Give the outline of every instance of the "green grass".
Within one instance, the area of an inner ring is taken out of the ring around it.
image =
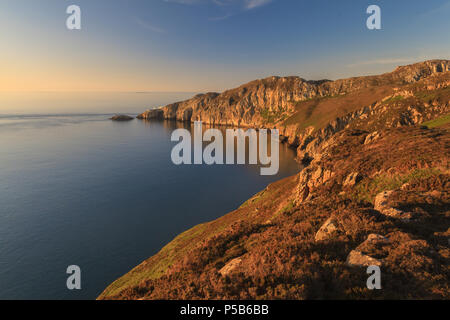
[[[286,214],[287,214],[291,213],[294,208],[295,208],[295,204],[293,200],[290,200],[287,205],[286,205],[277,212],[275,214],[274,213],[270,219],[272,221],[281,215]]]
[[[422,125],[427,127],[431,129],[431,128],[435,128],[443,126],[450,123],[450,114],[446,114],[448,115],[445,115],[436,119],[423,123]]]
[[[263,199],[263,196],[266,192],[266,190],[262,190],[264,191],[261,191],[256,194],[251,198],[243,203],[239,208],[244,208],[252,204],[256,204],[258,202]]]
[[[290,200],[288,204],[279,211],[277,215],[280,215],[286,213],[293,211],[292,210],[295,206],[295,204],[293,200]]]
[[[437,90],[431,91],[420,91],[416,93],[415,94],[416,97],[424,102],[429,103],[440,98],[441,98],[445,99],[450,93],[450,87],[445,87],[447,88],[442,88]]]
[[[276,122],[285,120],[287,116],[286,112],[282,111],[272,111],[267,108],[265,108],[260,112],[261,116],[267,124],[268,123],[274,123]]]
[[[382,174],[371,179],[365,179],[358,184],[355,188],[355,191],[352,196],[356,201],[367,202],[373,203],[376,195],[384,191],[393,190],[399,189],[402,185],[411,181],[423,180],[441,173],[441,171],[434,168],[428,169],[417,169],[410,172],[406,174],[400,175],[396,175],[392,176],[387,174]]]
[[[284,121],[284,125],[298,125],[298,133],[310,126],[317,127],[322,117],[321,115],[312,116],[314,112],[317,107],[320,100],[316,98],[307,101],[307,102],[304,101],[297,103],[297,107],[298,111]]]

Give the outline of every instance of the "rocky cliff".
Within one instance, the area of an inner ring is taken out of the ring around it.
[[[319,81],[307,81],[298,77],[271,77],[255,81],[221,93],[200,94],[188,100],[174,103],[158,109],[149,110],[139,115],[139,119],[168,119],[182,121],[193,121],[200,120],[204,123],[214,125],[224,125],[236,127],[275,128],[280,130],[281,138],[294,147],[298,148],[299,160],[307,161],[317,155],[320,145],[337,132],[352,125],[354,121],[377,115],[391,126],[419,123],[425,119],[431,119],[434,115],[448,110],[449,102],[441,104],[437,93],[434,101],[424,101],[423,92],[438,91],[447,88],[450,81],[450,60],[433,60],[411,65],[399,67],[392,72],[376,76],[357,77],[334,81],[325,80]],[[391,108],[393,104],[403,104],[396,107],[408,108],[392,115]],[[376,123],[369,123],[376,130]],[[383,128],[387,123],[378,123]]]
[[[341,95],[372,87],[403,85],[413,83],[438,73],[442,73],[450,70],[450,60],[433,60],[408,66],[399,67],[393,72],[377,76],[359,77],[334,81],[323,80],[319,81],[308,81],[298,77],[270,77],[265,79],[253,81],[234,89],[228,90],[222,93],[212,93],[200,94],[188,100],[171,104],[157,110],[148,110],[137,117],[143,119],[160,118],[184,121],[193,121],[200,120],[207,124],[255,127],[277,124],[284,116],[294,112],[296,103],[314,98]],[[268,114],[273,113],[275,117],[269,119]],[[277,113],[281,113],[276,117]]]
[[[305,168],[296,175],[270,185],[234,211],[214,221],[197,226],[181,234],[159,252],[110,285],[101,295],[100,299],[416,299],[450,299],[450,273],[450,187],[450,78],[449,61],[434,60],[399,68],[384,75],[333,81],[309,82],[296,77],[259,80],[221,94],[211,93],[145,113],[140,118],[155,117],[188,121],[199,119],[208,123],[258,127],[280,128],[286,142],[296,147],[299,158],[305,162]],[[370,265],[382,266],[383,290],[368,290],[366,268]]]

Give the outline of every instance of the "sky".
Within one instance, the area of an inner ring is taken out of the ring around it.
[[[22,92],[42,91],[193,92],[219,91],[238,86],[249,81],[274,75],[297,75],[306,79],[336,79],[359,75],[376,74],[391,71],[397,66],[435,58],[450,59],[450,0],[339,0],[78,0],[0,0],[0,91]],[[373,3],[381,7],[382,30],[370,30],[366,27],[367,7]],[[81,30],[68,30],[66,26],[67,7],[74,4],[81,8]]]

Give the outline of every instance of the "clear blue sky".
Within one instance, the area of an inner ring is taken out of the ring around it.
[[[0,5],[0,75],[0,91],[40,90],[181,91],[219,91],[258,78],[274,75],[298,75],[307,79],[338,78],[389,71],[398,65],[434,58],[450,58],[450,0],[369,0],[100,0],[1,0]],[[66,9],[69,4],[78,4],[82,11],[82,31],[70,31],[65,28]],[[366,28],[366,8],[373,3],[382,8],[382,30],[372,32]]]

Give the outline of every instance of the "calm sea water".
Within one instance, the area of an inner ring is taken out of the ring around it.
[[[171,122],[146,122],[137,120],[121,123],[108,121],[107,100],[113,112],[137,113],[148,107],[168,103],[183,97],[183,93],[164,96],[148,94],[106,95],[79,94],[75,101],[67,102],[62,94],[55,96],[48,94],[35,97],[0,98],[0,153],[0,299],[94,299],[110,283],[144,260],[156,253],[179,233],[197,224],[215,219],[234,209],[269,183],[294,174],[300,169],[294,160],[294,152],[284,145],[280,145],[280,170],[277,176],[260,176],[258,166],[174,166],[169,158],[173,144],[170,140],[171,132],[182,124]],[[74,264],[80,266],[82,271],[82,291],[69,291],[66,287],[66,267]],[[56,106],[65,104],[64,112],[51,115],[40,114],[39,110],[60,110]],[[91,114],[76,114],[78,109]]]

